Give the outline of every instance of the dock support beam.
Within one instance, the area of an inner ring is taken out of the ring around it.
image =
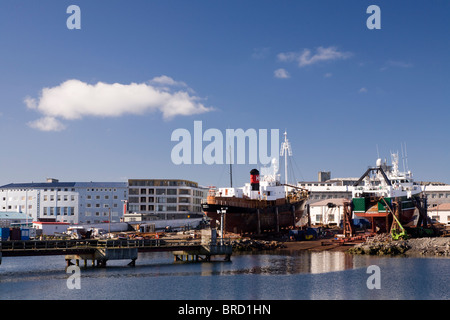
[[[280,231],[279,226],[279,211],[278,207],[275,208],[276,212],[276,232],[278,233]]]
[[[260,213],[260,209],[257,209],[257,234],[260,235],[261,233],[261,228]]]
[[[352,216],[353,212],[352,203],[350,202],[344,202],[343,207],[343,233],[345,237],[351,237],[355,235],[355,232],[354,227],[352,221]]]

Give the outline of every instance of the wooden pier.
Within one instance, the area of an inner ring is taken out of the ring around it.
[[[168,238],[166,239],[120,240],[121,239],[103,240],[51,240],[43,241],[39,240],[19,241],[0,241],[0,265],[2,257],[29,256],[64,255],[68,266],[75,264],[79,266],[79,261],[84,260],[84,266],[87,267],[87,261],[91,261],[93,267],[97,261],[97,266],[105,267],[108,260],[131,260],[129,265],[133,266],[137,258],[139,252],[161,252],[165,251],[174,252],[175,260],[179,262],[181,256],[191,255],[196,257],[195,261],[210,261],[210,256],[221,255],[225,255],[225,259],[229,260],[232,253],[231,241],[221,240],[212,243],[208,238],[202,241],[198,240],[192,240]],[[71,262],[75,259],[75,263]]]

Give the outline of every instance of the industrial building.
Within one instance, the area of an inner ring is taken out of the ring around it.
[[[72,224],[87,223],[97,223],[105,221],[119,222],[123,211],[123,201],[128,200],[128,188],[126,182],[61,182],[56,179],[47,179],[47,182],[37,183],[13,183],[6,185],[0,187],[0,211],[7,212],[22,212],[32,221],[63,222]]]

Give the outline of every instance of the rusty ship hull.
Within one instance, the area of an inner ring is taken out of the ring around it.
[[[295,226],[300,220],[304,211],[304,205],[307,199],[291,202],[285,199],[280,199],[272,201],[256,200],[228,197],[215,197],[202,205],[203,211],[211,220],[211,227],[216,227],[221,220],[221,211],[225,209],[224,220],[224,228],[225,232],[241,234],[255,234],[280,231]]]

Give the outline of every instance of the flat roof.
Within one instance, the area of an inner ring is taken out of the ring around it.
[[[127,182],[41,182],[37,183],[11,183],[6,185],[0,186],[0,189],[34,189],[57,188],[114,188],[127,187]]]
[[[1,213],[0,211],[0,219],[27,219],[27,216],[25,213],[19,212],[6,212],[2,211]],[[28,217],[29,218],[31,219],[31,217]]]
[[[31,222],[34,224],[51,225],[70,225],[70,223],[62,222],[46,222],[36,221]]]

